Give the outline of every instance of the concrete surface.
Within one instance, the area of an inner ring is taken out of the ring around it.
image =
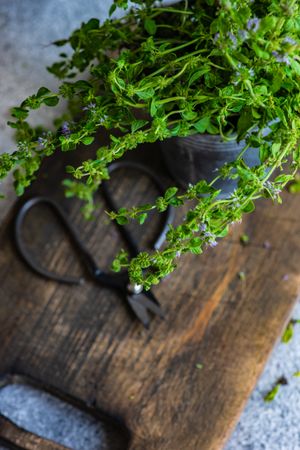
[[[2,414],[9,418],[18,426],[39,436],[52,440],[73,450],[107,450],[105,435],[100,423],[86,414],[77,409],[46,393],[28,386],[15,384],[17,385],[9,385],[0,390],[0,410]]]
[[[107,18],[110,0],[26,0],[0,0],[0,6],[0,133],[0,151],[13,151],[15,147],[13,130],[5,124],[10,118],[9,112],[11,107],[16,106],[28,96],[36,92],[41,85],[47,86],[51,89],[56,89],[58,83],[52,75],[45,69],[57,59],[58,49],[48,44],[54,41],[68,36],[72,30],[91,17]],[[0,182],[0,192],[8,198],[0,203],[0,216],[5,214],[15,196],[10,179]],[[52,124],[54,109],[43,107],[34,117],[33,123],[42,122],[48,126]],[[55,110],[62,110],[63,106]]]
[[[52,89],[56,89],[57,83],[53,76],[47,72],[46,67],[56,60],[58,49],[48,44],[58,39],[69,36],[70,32],[84,21],[94,16],[101,17],[106,17],[110,1],[100,0],[69,1],[63,0],[1,0],[0,5],[0,48],[1,62],[0,93],[1,100],[0,105],[0,124],[1,142],[0,149],[5,151],[15,148],[11,130],[6,126],[6,122],[9,117],[9,108],[17,105],[27,96],[35,92],[42,84]],[[40,119],[51,124],[53,108],[45,108],[41,117],[39,112]]]

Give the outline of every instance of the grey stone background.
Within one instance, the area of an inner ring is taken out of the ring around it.
[[[58,39],[68,36],[72,30],[91,17],[103,18],[107,16],[111,0],[0,0],[0,134],[1,138],[0,145],[0,151],[12,151],[16,148],[13,136],[13,130],[7,126],[6,122],[10,119],[10,108],[17,105],[28,96],[34,93],[41,85],[48,86],[51,90],[56,88],[57,82],[52,75],[47,72],[46,67],[52,64],[57,58],[57,48],[48,44]],[[4,214],[11,204],[14,194],[10,180],[0,183],[0,191],[8,198],[1,203],[0,215]],[[42,122],[50,126],[53,119],[53,109],[44,107],[34,115],[35,122]]]
[[[26,429],[31,432],[43,437],[57,442],[73,450],[107,450],[105,434],[100,423],[85,413],[44,392],[38,390],[29,386],[15,384],[4,387],[0,392],[0,410],[2,414],[9,418],[17,425]]]
[[[0,151],[14,150],[14,142],[11,131],[5,124],[9,117],[9,109],[37,90],[42,85],[55,89],[57,81],[45,70],[45,66],[49,65],[56,59],[57,49],[48,45],[53,41],[66,36],[83,21],[87,20],[92,16],[102,18],[106,16],[111,2],[106,0],[0,0],[0,59],[1,63],[0,74],[0,126],[1,140]],[[293,377],[293,373],[300,370],[300,325],[297,325],[293,342],[287,345],[280,344],[276,347],[263,375],[251,397],[226,450],[300,450],[300,379]],[[10,407],[10,414],[16,414],[21,425],[32,430],[32,408],[38,410],[42,404],[34,395],[30,402],[23,399],[24,392],[12,389],[8,397],[8,392],[0,394],[0,412]],[[78,415],[73,415],[70,410],[59,407],[55,413],[57,422],[64,421],[66,416],[71,421],[69,438],[74,437],[73,432],[76,428],[81,436],[83,427],[78,425]],[[263,396],[283,373],[290,383],[281,389],[276,399],[270,404],[263,403]],[[95,449],[95,439],[100,437],[98,442],[101,450],[101,433],[95,424],[85,426],[91,431],[85,443],[85,450]],[[9,182],[4,182],[0,191],[8,193],[8,202],[1,202],[1,210],[8,208],[13,195]],[[51,108],[45,109],[38,117],[50,125],[52,121]],[[300,309],[298,305],[293,317],[300,318]],[[60,431],[56,428],[58,435]]]
[[[27,96],[33,93],[43,84],[54,90],[58,84],[52,75],[44,68],[56,60],[58,51],[54,46],[48,45],[52,42],[63,37],[67,37],[74,28],[79,26],[81,22],[93,17],[106,17],[110,2],[103,0],[86,0],[82,1],[76,0],[0,0],[0,44],[1,66],[0,91],[1,100],[0,107],[0,114],[1,150],[9,150],[14,148],[11,131],[6,125],[10,107],[17,105]],[[52,108],[45,108],[41,119],[51,124]]]

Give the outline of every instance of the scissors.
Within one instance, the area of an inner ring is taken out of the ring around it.
[[[151,321],[149,312],[163,319],[164,315],[159,303],[151,290],[145,291],[142,285],[132,284],[129,279],[127,272],[115,273],[109,273],[98,266],[93,256],[81,239],[78,232],[73,225],[59,204],[50,198],[42,196],[34,196],[23,203],[16,214],[15,225],[14,229],[16,246],[18,251],[25,262],[34,272],[47,279],[53,280],[62,283],[79,285],[84,283],[86,279],[66,275],[62,275],[49,271],[32,258],[23,241],[22,234],[22,229],[24,224],[24,220],[30,210],[38,205],[43,204],[51,208],[54,213],[67,231],[76,250],[87,272],[93,280],[101,286],[117,290],[134,314],[137,319],[148,329]],[[111,165],[109,169],[110,174],[122,168],[130,168],[141,172],[151,180],[161,195],[165,191],[160,181],[156,176],[149,168],[135,162],[118,162]],[[153,249],[159,249],[164,242],[168,229],[174,218],[174,210],[170,205],[164,213],[164,221],[160,232],[156,240],[152,245]],[[138,255],[139,251],[138,245],[126,226],[116,224],[120,234],[127,244],[130,256],[134,257]],[[103,195],[108,207],[112,210],[116,210],[116,204],[107,186],[106,182],[102,183],[103,191]]]

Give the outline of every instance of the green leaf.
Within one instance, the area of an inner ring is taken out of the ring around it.
[[[147,88],[149,89],[138,91],[136,91],[137,96],[142,99],[145,100],[152,98],[155,93],[155,92],[154,88]]]
[[[278,19],[274,16],[267,16],[263,18],[262,19],[260,23],[260,33],[261,31],[264,35],[267,32],[276,28],[276,26]]]
[[[194,119],[197,118],[198,115],[197,112],[189,110],[182,112],[182,116],[185,120],[189,121]]]
[[[296,181],[291,184],[288,189],[291,194],[295,194],[300,193],[300,180],[298,181]]]
[[[150,109],[150,113],[152,117],[156,117],[155,116],[157,112],[158,106],[157,108],[156,100],[154,97],[151,102]]]
[[[210,117],[204,117],[197,122],[193,124],[193,125],[199,133],[204,133],[207,129],[210,123]]]
[[[55,106],[59,103],[59,99],[58,96],[50,96],[52,97],[47,97],[43,99],[43,103],[48,106],[50,107],[54,107]]]
[[[95,18],[91,18],[84,26],[84,29],[87,30],[91,30],[98,29],[100,24],[100,23],[99,19]]]
[[[118,77],[116,77],[116,83],[118,84],[119,88],[123,89],[123,91],[126,87],[126,84],[124,80],[122,78]]]
[[[61,40],[57,40],[53,42],[53,45],[58,46],[58,47],[63,46],[68,43],[68,40],[67,39],[63,39]]]
[[[15,191],[17,196],[21,196],[23,195],[25,190],[23,185],[22,185],[18,183],[19,184],[15,184]]]
[[[294,176],[292,175],[287,174],[284,174],[277,176],[274,181],[275,184],[282,183],[286,184],[286,183],[290,181],[294,181]],[[300,182],[300,179],[299,180]]]
[[[300,66],[299,62],[298,62],[294,59],[291,60],[291,65],[292,69],[296,72],[296,74],[300,76]]]
[[[22,120],[26,118],[27,118],[28,114],[28,110],[20,107],[13,107],[11,111],[11,115],[16,118]]]
[[[280,151],[282,146],[281,142],[277,143],[273,143],[271,147],[272,155],[275,156],[276,156],[277,152],[278,154],[279,152]]]
[[[94,137],[92,136],[85,136],[87,137],[83,137],[81,141],[84,145],[89,145],[94,141]]]
[[[91,89],[93,86],[88,82],[84,80],[79,80],[74,83],[74,87],[77,89],[84,91]]]
[[[270,58],[270,54],[266,51],[261,48],[256,42],[252,42],[252,47],[256,54],[258,58],[262,59],[266,59],[266,60]]]
[[[139,215],[137,219],[138,219],[139,224],[142,224],[140,225],[144,224],[144,223],[147,218],[148,214],[147,213],[143,213]]]
[[[240,236],[240,240],[241,244],[245,246],[249,244],[250,240],[249,236],[245,233],[244,233]]]
[[[243,209],[243,212],[246,213],[250,213],[254,211],[255,209],[255,205],[253,201],[249,201]]]
[[[201,370],[203,368],[203,364],[201,363],[197,363],[196,366],[197,369]]]
[[[241,281],[245,281],[246,279],[246,275],[244,271],[240,271],[238,274],[238,276]]]
[[[213,134],[214,135],[219,134],[219,129],[210,122],[207,127],[207,131],[209,134]]]
[[[259,119],[261,118],[261,114],[259,114],[257,110],[254,108],[252,108],[251,111],[252,111],[252,115],[254,119]]]
[[[199,237],[193,237],[195,238],[191,238],[189,242],[189,250],[194,254],[200,254],[202,251],[201,247],[202,245],[203,239]]]
[[[294,334],[294,328],[293,323],[294,322],[290,321],[286,328],[282,337],[281,341],[286,344],[291,340]]]
[[[178,136],[178,132],[179,133],[181,128],[181,124],[178,124],[176,125],[171,128],[171,132],[172,136]]]
[[[281,384],[277,384],[265,395],[264,400],[266,402],[272,402],[275,398],[278,393],[280,385]]]
[[[202,242],[202,238],[198,237],[194,237],[196,238],[192,238],[189,242],[190,246],[192,247],[196,247],[200,246]]]
[[[168,204],[175,207],[182,206],[184,204],[183,200],[177,197],[173,197],[168,200]]]
[[[198,195],[210,193],[213,191],[213,187],[212,189],[208,184],[207,181],[204,180],[200,180],[196,185],[196,191]]]
[[[271,89],[273,94],[277,92],[281,87],[282,85],[283,77],[282,73],[278,72],[280,73],[275,73],[273,79],[272,86],[271,84]]]
[[[113,261],[111,267],[114,272],[120,272],[121,270],[121,264],[119,260],[117,259]]]
[[[44,87],[40,87],[42,88],[39,88],[38,93],[37,91],[36,97],[39,98],[44,96],[50,93],[51,92],[48,88]]]
[[[222,238],[228,235],[229,231],[229,226],[225,226],[224,229],[216,233],[216,236],[220,238]]]
[[[155,202],[156,207],[159,212],[163,212],[167,209],[168,205],[164,198],[165,197],[157,197],[156,201]]]
[[[146,120],[134,120],[136,121],[132,122],[131,127],[131,132],[133,133],[139,129],[141,128],[149,122]]]
[[[238,136],[238,140],[241,140],[245,135],[248,130],[253,126],[252,113],[249,109],[245,109],[241,114],[238,121],[237,126]]]
[[[116,222],[120,225],[124,225],[128,223],[128,220],[126,216],[121,216],[123,215],[119,216],[116,218]]]
[[[109,11],[109,16],[110,16],[114,13],[117,8],[116,4],[114,3],[113,3],[110,8]]]
[[[76,169],[72,166],[71,165],[67,165],[65,169],[66,169],[66,173],[72,174],[74,173]],[[70,180],[64,180],[64,185],[67,185]]]
[[[48,67],[47,68],[48,71],[53,74],[57,77],[61,79],[65,77],[67,72],[66,64],[65,61],[62,61],[52,64],[52,66]]]
[[[264,145],[259,148],[259,156],[261,163],[263,163],[268,159],[269,155],[269,150],[268,146]]]
[[[19,126],[16,122],[8,121],[7,120],[7,125],[12,128],[17,129]]]
[[[196,71],[191,75],[189,79],[188,84],[189,87],[203,75],[208,72],[209,72],[210,68],[209,67],[205,67],[201,69]]]
[[[178,190],[178,188],[176,187],[171,187],[167,189],[164,195],[165,200],[167,201],[171,199],[171,198],[175,196]]]
[[[198,104],[199,102],[199,104],[207,102],[210,98],[210,97],[205,95],[201,95],[196,97],[197,101]]]
[[[154,20],[149,18],[146,18],[144,22],[144,27],[148,34],[153,35],[155,34],[157,29],[156,24]]]

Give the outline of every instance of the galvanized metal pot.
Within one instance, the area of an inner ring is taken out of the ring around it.
[[[244,147],[245,141],[238,144],[234,141],[224,142],[219,135],[199,134],[195,135],[186,137],[174,137],[161,142],[162,153],[167,167],[174,180],[181,186],[185,188],[191,183],[195,183],[203,178],[209,182],[217,176],[217,169],[223,166],[225,163],[234,161]],[[222,189],[221,197],[226,197],[235,189],[237,184],[236,180],[218,180],[214,186],[218,189]],[[248,148],[243,157],[247,164],[252,167],[260,163],[259,158],[258,149]]]

